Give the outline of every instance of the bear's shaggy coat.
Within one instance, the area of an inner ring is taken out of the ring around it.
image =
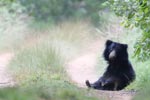
[[[97,81],[92,84],[87,80],[86,81],[86,85],[89,87],[100,90],[110,90],[114,91],[117,90],[121,90],[123,89],[132,82],[135,78],[135,73],[133,69],[131,64],[128,59],[128,55],[127,50],[128,46],[127,44],[123,44],[111,41],[112,40],[107,40],[105,45],[106,47],[103,53],[104,59],[108,62],[108,66],[106,70],[102,76]]]

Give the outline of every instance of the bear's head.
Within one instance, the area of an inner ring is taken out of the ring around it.
[[[127,44],[123,44],[111,41],[112,40],[107,40],[105,45],[105,49],[103,55],[105,60],[108,61],[117,61],[128,60],[128,55],[127,51],[128,45]]]

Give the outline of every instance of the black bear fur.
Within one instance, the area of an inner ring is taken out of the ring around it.
[[[92,88],[100,90],[108,90],[115,91],[124,89],[124,88],[132,82],[135,78],[135,73],[131,64],[128,59],[128,55],[127,50],[128,46],[127,44],[123,44],[116,42],[110,41],[112,40],[107,40],[105,44],[105,46],[106,46],[104,51],[103,54],[104,59],[107,61],[108,65],[105,72],[104,73],[97,81],[91,84],[88,79],[87,81],[86,79],[86,85],[90,88]]]

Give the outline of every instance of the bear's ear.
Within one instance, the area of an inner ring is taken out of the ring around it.
[[[112,44],[114,42],[110,40],[107,40],[106,42],[106,46],[108,46]]]

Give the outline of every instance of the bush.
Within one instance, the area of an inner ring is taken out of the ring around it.
[[[95,23],[99,21],[99,17],[98,12],[102,7],[101,6],[102,2],[106,0],[37,0],[19,0],[22,5],[26,7],[26,12],[30,15],[36,20],[34,21],[41,21],[48,22],[46,21],[53,23],[68,19],[69,18],[89,18]]]
[[[118,16],[122,16],[124,19],[123,23],[122,24],[126,27],[131,28],[136,27],[140,29],[141,29],[142,33],[142,37],[141,35],[140,37],[137,41],[136,45],[135,46],[135,55],[140,61],[144,61],[150,58],[150,26],[149,28],[150,24],[150,17],[149,19],[150,13],[150,1],[146,0],[109,0],[111,5],[112,5],[112,7],[115,12]],[[140,32],[136,33],[139,34],[139,33]]]

